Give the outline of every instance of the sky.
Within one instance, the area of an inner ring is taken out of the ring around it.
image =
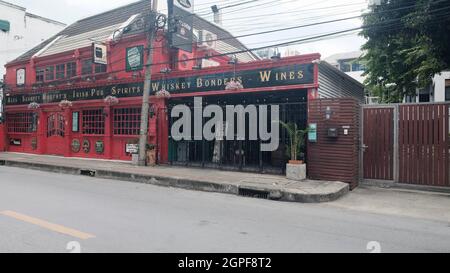
[[[234,35],[240,35],[270,30],[356,16],[367,9],[367,0],[252,0],[206,0],[192,0],[194,4],[194,11],[207,19],[212,19],[211,5],[217,4],[222,10],[223,27],[228,30]],[[72,23],[80,19],[130,3],[137,0],[12,0],[5,0],[11,3],[27,8],[27,11],[32,13],[68,24]],[[252,48],[270,45],[288,41],[296,40],[312,36],[359,27],[361,23],[361,19],[352,19],[317,26],[298,28],[292,30],[239,38],[248,48]],[[319,52],[325,58],[333,54],[359,50],[365,41],[355,33],[342,37],[306,43],[288,47],[298,51],[302,54]],[[159,0],[162,12],[166,9],[165,0]],[[250,3],[233,7],[226,6],[244,2]],[[281,52],[285,48],[280,48]]]

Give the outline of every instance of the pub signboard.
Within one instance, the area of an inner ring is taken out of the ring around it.
[[[151,90],[151,95],[164,88],[172,94],[191,93],[205,93],[211,91],[216,91],[225,90],[227,82],[234,80],[239,81],[246,89],[251,88],[257,88],[309,84],[314,84],[314,64],[296,64],[287,66],[277,67],[266,69],[248,70],[233,72],[225,72],[221,73],[200,75],[189,77],[182,77],[163,79],[152,81]],[[111,85],[101,87],[85,88],[51,91],[35,94],[30,94],[12,95],[5,98],[6,105],[19,105],[28,104],[33,102],[40,103],[57,103],[63,100],[77,101],[103,99],[108,96],[114,96],[118,98],[142,96],[143,88],[143,82]]]

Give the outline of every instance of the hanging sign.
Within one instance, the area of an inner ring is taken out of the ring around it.
[[[170,42],[171,47],[180,49],[188,52],[192,52],[193,34],[194,15],[193,14],[193,0],[168,0],[169,22],[169,30],[171,31]]]
[[[97,43],[93,43],[92,47],[93,49],[93,63],[106,65],[107,63],[107,46],[103,44]]]

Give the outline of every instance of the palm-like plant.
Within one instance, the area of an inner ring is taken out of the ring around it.
[[[289,143],[287,152],[291,160],[296,160],[298,159],[298,155],[302,152],[302,149],[304,145],[305,140],[305,136],[308,132],[310,128],[308,128],[301,130],[297,124],[293,122],[289,122],[287,123],[280,121],[280,125],[281,124],[283,128],[285,128],[289,136],[290,145]]]

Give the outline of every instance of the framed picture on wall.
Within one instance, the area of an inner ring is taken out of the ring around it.
[[[26,70],[25,68],[21,68],[16,70],[16,85],[19,86],[23,86],[25,85],[26,75]]]

